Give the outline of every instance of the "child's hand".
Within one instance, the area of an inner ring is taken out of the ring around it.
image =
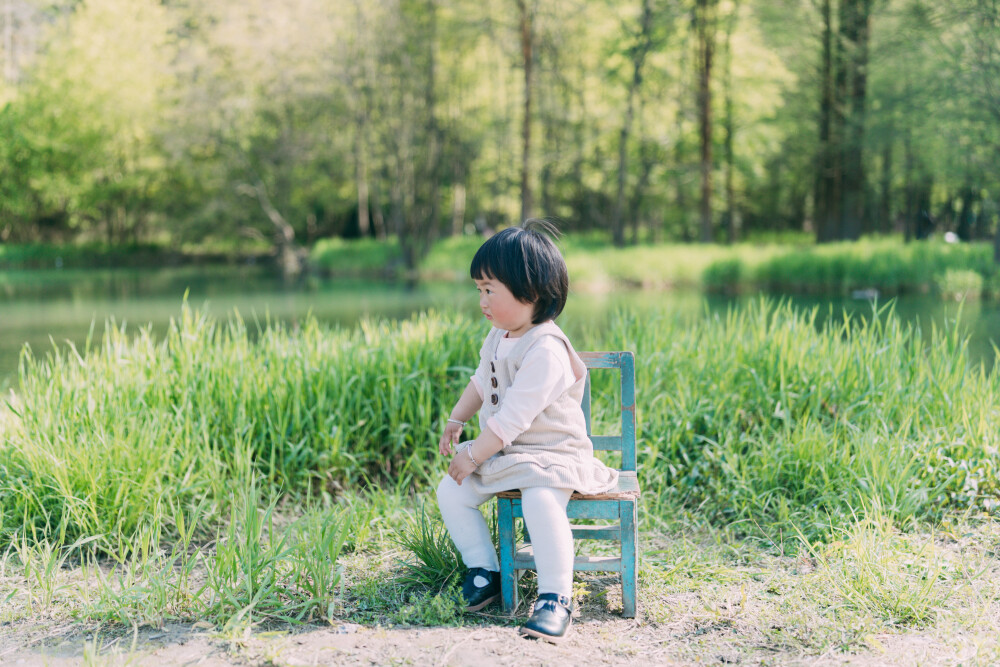
[[[448,474],[460,485],[464,479],[478,468],[472,461],[466,450],[463,450],[453,457],[449,466]]]
[[[457,444],[460,440],[460,437],[464,426],[448,421],[439,442],[439,452],[443,455],[449,455],[453,453],[453,444]]]

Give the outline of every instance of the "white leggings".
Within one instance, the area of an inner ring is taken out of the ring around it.
[[[571,528],[565,510],[573,490],[545,487],[521,488],[523,514],[533,546],[538,578],[538,592],[571,596],[574,553]],[[460,486],[449,476],[445,476],[437,488],[439,507],[446,527],[467,568],[479,567],[499,572],[499,562],[486,522],[478,508],[495,494],[479,494],[467,483]]]

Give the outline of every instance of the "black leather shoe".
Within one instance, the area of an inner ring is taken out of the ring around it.
[[[557,644],[569,634],[572,617],[572,604],[569,598],[552,593],[544,593],[539,595],[529,619],[519,630],[522,635],[545,640]]]
[[[478,611],[499,598],[500,594],[500,581],[499,572],[492,571],[482,568],[471,568],[467,572],[462,589],[463,598],[466,604],[466,612]]]

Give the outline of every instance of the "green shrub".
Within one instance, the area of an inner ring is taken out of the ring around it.
[[[92,242],[87,243],[55,245],[43,243],[13,244],[0,244],[0,270],[22,269],[81,268],[100,267],[147,266],[151,263],[166,263],[170,251],[167,247],[153,243],[137,243],[118,245]]]
[[[704,286],[711,291],[733,292],[739,289],[744,281],[744,272],[746,268],[743,262],[735,258],[715,261],[706,268],[702,278]]]
[[[787,248],[755,266],[755,280],[761,286],[774,291],[837,294],[843,295],[859,289],[876,289],[885,294],[928,291],[934,284],[935,278],[953,270],[972,272],[986,278],[996,272],[989,243],[949,244],[931,241],[905,243],[891,239],[865,239],[855,242],[842,242],[795,249]]]
[[[984,290],[984,277],[980,274],[972,270],[948,269],[942,274],[936,276],[934,280],[937,290],[943,298],[961,300],[974,300],[980,298]]]
[[[397,239],[382,241],[368,238],[349,240],[335,237],[318,241],[311,249],[309,259],[313,266],[334,275],[343,276],[364,276],[393,275],[399,270],[402,260],[402,253]]]

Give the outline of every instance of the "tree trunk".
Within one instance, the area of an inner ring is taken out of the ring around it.
[[[674,160],[676,172],[675,184],[676,192],[676,208],[680,216],[682,242],[688,243],[692,240],[689,228],[689,217],[687,209],[687,198],[686,182],[688,167],[684,123],[691,91],[687,89],[686,84],[687,60],[691,44],[685,43],[681,45],[678,70],[683,75],[677,77],[677,92],[676,97],[678,108],[676,116],[675,134],[676,140],[674,147]]]
[[[839,171],[834,148],[834,119],[835,115],[834,102],[835,97],[833,31],[831,0],[823,0],[821,7],[823,26],[822,42],[823,46],[820,77],[821,87],[819,118],[819,148],[817,162],[814,202],[814,213],[817,243],[824,243],[837,239],[836,220],[839,216],[837,212],[836,182]]]
[[[426,14],[429,26],[427,38],[428,60],[425,89],[425,111],[428,123],[428,147],[425,173],[429,175],[428,187],[425,194],[427,210],[427,232],[419,249],[421,258],[439,236],[440,220],[440,198],[442,138],[442,132],[437,120],[436,105],[437,66],[436,59],[437,33],[437,0],[428,0]]]
[[[914,158],[911,137],[911,131],[908,127],[904,134],[903,144],[904,172],[904,204],[902,213],[904,229],[904,240],[907,244],[914,238],[916,228],[915,224],[916,217],[914,171]]]
[[[700,167],[701,185],[699,240],[704,243],[711,242],[713,233],[711,200],[712,190],[712,131],[713,127],[712,110],[711,80],[714,54],[717,0],[696,0],[693,19],[697,48],[697,65],[698,85],[697,102],[701,151]]]
[[[653,169],[656,164],[656,158],[653,148],[648,141],[643,139],[640,144],[640,161],[638,179],[629,200],[628,209],[632,227],[631,243],[634,245],[638,243],[638,231],[642,205]],[[649,241],[654,243],[657,236],[657,230],[652,217],[648,220],[649,230]],[[640,99],[640,111],[642,106]]]
[[[959,238],[964,241],[969,241],[973,240],[973,233],[974,213],[973,209],[977,199],[974,189],[968,185],[963,187],[960,194],[962,201],[956,232]]]
[[[986,240],[991,237],[991,233],[990,229],[993,218],[994,203],[990,200],[985,201],[979,198],[980,205],[978,214],[975,219],[975,223],[973,231],[973,238]]]
[[[638,42],[632,49],[632,76],[628,86],[625,118],[620,132],[617,189],[615,204],[612,221],[613,239],[614,245],[620,247],[624,245],[624,228],[625,186],[627,171],[627,149],[634,118],[635,99],[639,92],[643,78],[642,70],[646,56],[651,47],[652,11],[650,0],[643,0]]]
[[[464,225],[466,206],[466,186],[462,183],[455,183],[454,188],[451,231],[452,235],[461,235],[463,231]]]
[[[954,228],[955,217],[954,212],[956,196],[950,190],[947,194],[939,212],[935,219],[941,225],[942,231],[946,230],[950,230]],[[928,203],[927,209],[930,210],[930,204]]]
[[[866,182],[863,157],[867,85],[868,49],[871,7],[871,0],[842,0],[841,5],[840,29],[842,54],[841,61],[841,76],[845,86],[843,104],[846,111],[842,149],[843,153],[843,197],[841,229],[841,238],[852,240],[859,238],[863,230],[863,222],[865,218],[865,198]]]
[[[737,240],[738,232],[735,205],[734,176],[734,146],[733,137],[735,129],[734,114],[734,106],[732,90],[732,36],[738,16],[739,2],[735,0],[726,24],[725,44],[724,91],[724,126],[725,132],[724,155],[725,164],[726,232],[726,239],[728,244],[732,244]]]
[[[993,252],[994,262],[1000,266],[1000,220],[998,220],[996,227],[994,239],[994,254]]]
[[[892,181],[893,159],[893,129],[890,125],[887,138],[883,146],[880,194],[880,201],[876,226],[878,233],[887,234],[891,229],[891,221],[893,216],[892,203]]]
[[[541,201],[540,203],[542,211],[548,212],[556,209],[556,205],[552,190],[553,180],[553,170],[551,164],[543,164],[540,170],[539,179]],[[543,150],[543,154],[550,155],[562,155],[561,148],[558,144],[555,146],[546,146]],[[547,132],[542,132],[548,142]]]
[[[408,284],[415,284],[420,262],[441,231],[440,198],[442,135],[437,119],[437,0],[427,0],[419,4],[405,4],[400,14],[398,30],[404,31],[405,40],[397,58],[385,64],[385,68],[392,76],[383,77],[383,87],[398,97],[390,102],[395,106],[389,117],[394,122],[387,137],[391,150],[389,182],[392,207],[393,225],[401,248]]]
[[[385,241],[387,238],[387,232],[384,211],[382,205],[382,191],[380,185],[381,180],[384,178],[384,173],[380,170],[372,180],[370,198],[372,202],[372,224],[376,240]]]
[[[522,131],[521,207],[521,221],[530,218],[533,205],[530,178],[530,168],[532,85],[532,61],[533,23],[532,8],[527,7],[530,0],[517,0],[517,5],[520,15],[521,44],[524,73],[523,87],[524,89]]]
[[[367,147],[363,138],[365,122],[360,120],[356,129],[355,146],[355,159],[357,186],[358,224],[359,236],[366,237],[370,235],[369,190],[367,156]]]
[[[914,210],[915,218],[913,222],[915,231],[915,239],[920,240],[927,239],[934,230],[935,222],[931,213],[931,194],[933,187],[933,180],[922,174],[915,186],[914,201]]]
[[[14,42],[13,38],[14,32],[14,23],[13,0],[4,0],[5,19],[4,22],[4,43],[5,65],[5,76],[8,83],[14,84],[18,77],[16,63],[17,63],[14,52]]]
[[[306,265],[306,253],[297,243],[295,239],[295,230],[273,204],[263,181],[259,179],[252,185],[245,185],[241,187],[241,191],[250,195],[255,196],[261,208],[274,228],[274,239],[276,247],[276,254],[279,267],[286,278],[294,278],[302,273]]]

